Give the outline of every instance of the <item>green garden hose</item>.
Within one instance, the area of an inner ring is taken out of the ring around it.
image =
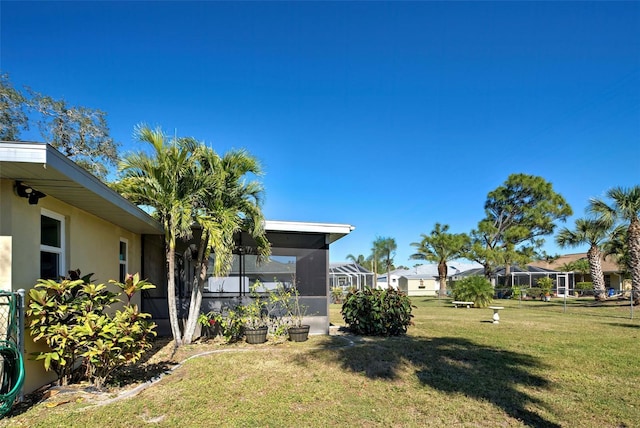
[[[9,341],[0,341],[0,359],[1,369],[0,378],[0,416],[3,416],[10,411],[17,396],[20,392],[23,384],[25,375],[23,358],[21,353],[13,342]]]
[[[11,410],[16,398],[20,392],[24,381],[25,374],[23,356],[16,343],[18,335],[18,328],[22,328],[17,325],[19,307],[17,303],[19,297],[16,293],[0,291],[0,311],[6,318],[6,323],[3,330],[4,336],[0,342],[0,418]]]

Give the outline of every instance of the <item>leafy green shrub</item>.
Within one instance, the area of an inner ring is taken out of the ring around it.
[[[212,311],[206,314],[200,314],[197,321],[206,329],[212,332],[214,338],[218,333],[222,335],[226,343],[231,343],[239,340],[243,333],[244,318],[242,317],[241,310],[228,309],[224,314]]]
[[[586,294],[590,294],[593,292],[594,288],[593,286],[593,282],[577,282],[575,285],[575,289],[579,292],[580,296],[582,296]]]
[[[511,288],[512,288],[512,297],[515,299],[520,299],[521,295],[522,295],[522,291],[520,286],[513,285]]]
[[[60,383],[64,385],[74,381],[74,374],[78,380],[88,379],[98,387],[102,386],[110,374],[118,367],[138,361],[145,351],[151,347],[150,341],[155,334],[155,324],[147,320],[151,315],[139,312],[137,305],[130,305],[130,299],[136,291],[156,287],[146,281],[140,280],[138,275],[129,276],[124,284],[112,281],[116,285],[125,291],[129,302],[112,316],[105,313],[105,309],[112,304],[120,301],[117,295],[109,291],[104,284],[91,284],[89,275],[79,280],[79,271],[75,271],[70,277],[59,282],[41,279],[29,293],[30,303],[26,314],[30,319],[30,332],[35,342],[42,340],[48,345],[49,350],[37,353],[36,360],[43,360],[45,369],[56,372]],[[84,373],[75,369],[79,366],[84,367]]]
[[[494,293],[494,289],[490,282],[481,276],[469,276],[457,281],[454,285],[452,292],[453,299],[459,301],[469,301],[474,302],[474,307],[479,308],[487,307],[492,301]]]
[[[539,298],[545,294],[545,292],[542,288],[538,287],[531,287],[527,289],[526,290],[527,296],[535,299]]]
[[[350,290],[346,297],[341,310],[342,316],[352,332],[363,335],[386,336],[405,334],[409,325],[412,325],[412,306],[409,298],[401,292],[396,290],[380,290],[367,288],[363,290]]]

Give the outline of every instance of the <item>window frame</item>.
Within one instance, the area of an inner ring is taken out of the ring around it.
[[[40,246],[39,251],[40,255],[44,252],[56,254],[58,255],[58,276],[65,276],[66,248],[66,219],[64,215],[42,208],[40,214],[41,225],[40,226],[40,240],[39,238]],[[60,247],[55,247],[50,245],[42,244],[42,216],[58,221],[60,224]],[[42,278],[42,266],[40,266],[40,275]]]
[[[128,273],[128,267],[129,243],[128,239],[121,237],[119,240],[118,255],[119,267],[118,265],[119,271],[119,279],[123,284],[125,280]],[[120,246],[123,242],[125,246],[124,260],[120,258],[121,255],[120,250]],[[124,273],[121,277],[121,269],[124,264]]]

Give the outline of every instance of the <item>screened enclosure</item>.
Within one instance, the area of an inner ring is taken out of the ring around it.
[[[215,277],[211,274],[214,254],[210,259],[207,279],[205,283],[201,312],[222,312],[247,302],[250,297],[251,286],[259,280],[261,287],[257,292],[266,293],[280,283],[287,287],[295,284],[299,291],[301,304],[306,307],[305,323],[310,324],[312,333],[327,333],[329,324],[328,310],[329,300],[329,244],[350,232],[353,228],[348,225],[338,225],[280,222],[272,222],[271,229],[267,228],[267,238],[271,245],[272,256],[266,261],[259,262],[256,252],[256,244],[247,233],[237,234],[231,271],[224,277]],[[179,302],[179,318],[186,319],[195,273],[199,233],[194,229],[194,238],[188,242],[180,243],[176,250],[176,292]],[[166,287],[158,287],[143,293],[143,309],[151,314],[163,333],[168,334],[168,311]],[[150,238],[145,241],[145,254],[155,254],[156,260],[161,254],[162,242]],[[154,276],[162,277],[157,268]]]

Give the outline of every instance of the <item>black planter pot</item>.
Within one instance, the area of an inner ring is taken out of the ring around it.
[[[307,340],[308,338],[310,327],[309,325],[303,325],[299,327],[291,327],[288,329],[289,339],[295,342],[302,342]]]
[[[265,327],[260,327],[256,329],[245,328],[244,332],[246,339],[247,344],[258,344],[265,343],[267,340],[268,327],[264,326]]]

